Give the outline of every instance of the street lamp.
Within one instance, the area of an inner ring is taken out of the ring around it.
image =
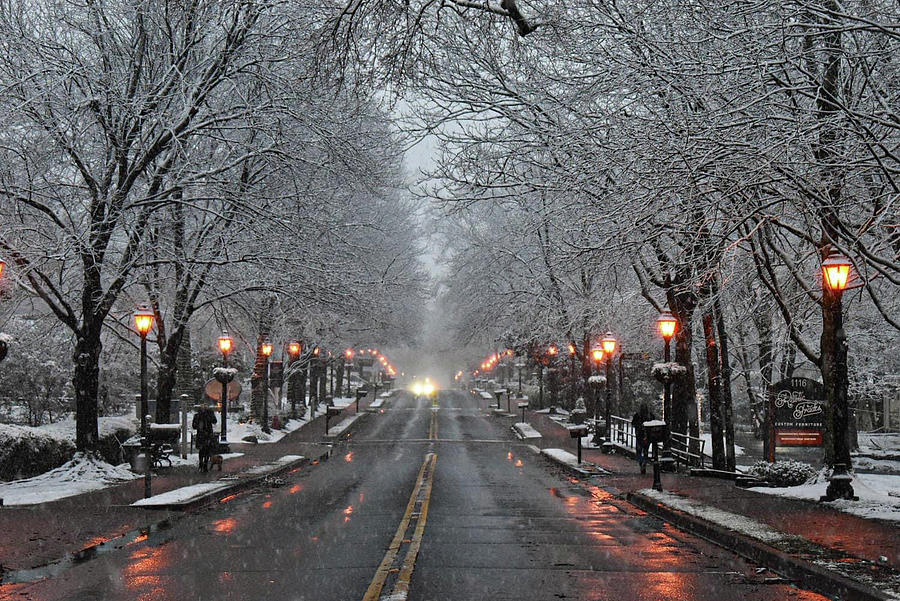
[[[2,277],[6,263],[5,262],[1,257],[0,259],[0,277]]]
[[[823,375],[825,382],[826,401],[831,409],[831,454],[832,474],[825,494],[821,500],[830,501],[841,499],[855,500],[855,496],[851,481],[852,477],[847,472],[851,465],[850,448],[848,437],[849,416],[848,393],[847,341],[843,325],[842,295],[848,284],[850,278],[851,262],[847,256],[832,250],[822,264],[823,278],[823,329],[821,340]]]
[[[291,409],[291,417],[296,419],[296,406],[297,388],[293,381],[294,374],[292,372],[288,380],[288,396],[290,397]],[[298,341],[293,341],[288,344],[289,368],[296,363],[302,350],[302,344]]]
[[[347,377],[346,392],[346,397],[350,395],[351,374],[352,360],[355,354],[353,348],[349,348],[345,350],[345,361]]]
[[[146,305],[141,305],[134,313],[135,327],[141,338],[140,353],[140,375],[141,445],[145,460],[144,493],[146,498],[151,497],[151,473],[152,461],[149,447],[148,424],[147,420],[148,416],[147,360],[147,349],[146,338],[153,326],[154,320],[154,312]]]
[[[227,441],[227,404],[228,396],[227,391],[228,379],[223,376],[222,387],[222,394],[220,410],[221,416],[220,440],[224,445]],[[223,358],[222,366],[227,369],[228,365],[228,355],[233,349],[234,340],[224,330],[217,342],[219,350],[222,354]]]
[[[611,332],[607,332],[605,337],[601,341],[601,345],[603,349],[606,360],[606,404],[605,409],[606,431],[606,446],[612,445],[611,424],[611,396],[612,384],[611,373],[612,359],[617,347],[617,342]]]
[[[676,331],[677,327],[677,320],[670,311],[664,311],[659,316],[657,320],[657,326],[660,333],[664,340],[664,363],[670,363],[670,342]],[[671,391],[669,378],[664,383],[664,389],[663,420],[669,422],[671,418]]]
[[[262,419],[263,423],[262,427],[262,431],[267,434],[271,432],[268,425],[268,406],[269,384],[269,358],[273,351],[273,345],[267,338],[262,344],[260,348],[261,354],[265,357],[264,378],[263,388],[264,396],[262,411],[263,412]]]

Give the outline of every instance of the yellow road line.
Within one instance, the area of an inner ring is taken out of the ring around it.
[[[434,468],[437,455],[432,454],[432,468],[429,470],[425,484],[424,498],[421,504],[419,516],[411,542],[390,598],[393,601],[405,601],[408,595],[412,574],[424,533],[433,484]]]
[[[427,504],[430,499],[431,485],[434,471],[433,467],[436,460],[436,454],[428,454],[419,470],[415,485],[403,516],[395,534],[381,563],[363,598],[363,601],[375,601],[379,599],[386,580],[391,571],[392,566],[396,558],[412,517],[412,513],[425,482],[426,469],[431,465],[427,483],[426,496],[422,511],[427,512]],[[419,533],[419,523],[415,531]]]

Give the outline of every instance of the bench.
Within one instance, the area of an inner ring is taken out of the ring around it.
[[[176,454],[181,435],[181,424],[149,424],[147,442],[149,449],[149,454],[152,467],[161,468],[165,462],[170,468],[172,465],[171,455]],[[140,434],[130,437],[122,446],[125,450],[131,454],[132,458],[141,451],[141,445]]]

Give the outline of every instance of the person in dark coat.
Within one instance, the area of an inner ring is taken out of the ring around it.
[[[640,466],[640,473],[646,474],[646,465],[648,458],[649,441],[643,423],[655,419],[655,418],[646,403],[641,403],[640,407],[633,417],[632,422],[635,434],[635,440],[636,458]]]
[[[209,406],[204,404],[196,412],[193,418],[192,426],[197,432],[196,438],[199,455],[199,467],[202,472],[209,471],[209,461],[217,446],[217,441],[213,426],[218,422],[215,414]]]

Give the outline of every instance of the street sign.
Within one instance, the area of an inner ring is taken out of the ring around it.
[[[206,397],[217,402],[221,402],[222,384],[218,381],[214,379],[209,379],[204,386],[204,393]],[[228,400],[233,401],[238,399],[242,390],[240,383],[235,380],[228,383],[227,390]]]
[[[821,383],[808,378],[794,377],[777,382],[772,388],[770,408],[773,412],[774,442],[776,446],[823,446],[825,423],[825,410],[824,389]]]

